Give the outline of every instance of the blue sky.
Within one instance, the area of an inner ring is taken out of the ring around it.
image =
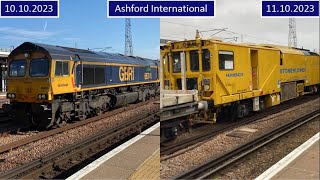
[[[81,0],[60,0],[60,18],[56,19],[0,19],[0,48],[8,48],[11,46],[17,46],[23,42],[27,41],[44,43],[71,47],[84,48],[96,48],[113,47],[104,52],[124,53],[125,37],[124,39],[125,25],[125,19],[110,19],[106,17],[106,0],[97,0],[93,1]],[[158,60],[159,56],[160,24],[158,19],[149,18],[149,19],[131,19],[133,42],[133,53],[137,56],[146,57]]]

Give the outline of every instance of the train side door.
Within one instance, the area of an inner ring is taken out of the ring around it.
[[[106,81],[107,85],[113,84],[113,79],[116,79],[114,78],[113,77],[113,70],[111,69],[113,69],[112,65],[107,65],[106,68],[105,74],[106,72],[105,77],[106,75]]]
[[[251,63],[252,73],[252,88],[253,90],[257,90],[258,88],[258,84],[259,86],[258,81],[258,51],[256,50],[250,50]]]
[[[75,64],[74,70],[75,74],[74,72],[75,84],[76,88],[82,89],[81,88],[81,86],[83,82],[83,73],[82,75],[83,67],[83,63],[81,61],[79,56],[77,55],[76,54],[74,58]]]
[[[54,76],[52,79],[52,85],[53,93],[57,94],[62,93],[73,90],[71,83],[70,75],[69,70],[70,65],[69,60],[55,60],[54,63]]]

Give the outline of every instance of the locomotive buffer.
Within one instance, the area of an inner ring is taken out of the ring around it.
[[[182,90],[165,90],[164,78],[163,69],[163,62],[160,63],[160,85],[161,89],[160,96],[160,111],[161,133],[161,142],[166,140],[175,138],[178,134],[178,128],[190,115],[198,113],[201,110],[208,110],[208,105],[206,101],[199,101],[198,94],[198,90],[186,90],[186,71],[185,52],[180,52],[181,62],[181,76]],[[188,127],[191,124],[187,124]]]

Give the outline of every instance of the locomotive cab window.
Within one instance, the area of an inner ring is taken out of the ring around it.
[[[173,71],[174,73],[181,72],[181,61],[180,52],[174,52],[176,53],[172,53],[172,59],[173,63],[172,61],[173,67]]]
[[[69,62],[65,61],[67,62],[63,61],[56,61],[55,71],[55,75],[58,76],[68,76],[69,74]]]
[[[234,53],[231,51],[219,51],[219,69],[222,70],[233,70],[234,68]]]
[[[190,70],[194,72],[198,72],[199,70],[199,55],[197,50],[193,50],[195,51],[190,51]],[[208,49],[204,49],[202,53],[202,71],[210,71],[211,68],[210,63],[210,51]]]
[[[209,50],[208,49],[204,49],[202,55],[202,70],[205,71],[210,71],[211,68],[210,63],[210,58],[211,54]]]
[[[24,60],[14,60],[10,62],[9,67],[9,76],[14,77],[21,77],[25,76],[26,72],[26,61]]]
[[[33,77],[43,77],[48,76],[49,72],[49,61],[50,60],[41,58],[39,59],[32,59],[30,63],[30,76]]]
[[[182,52],[176,52],[172,53],[172,62],[173,60],[172,64],[173,66],[172,70],[173,68],[173,73],[177,73],[181,72],[181,60],[180,53]]]
[[[194,72],[198,72],[199,70],[199,55],[197,50],[192,50],[194,51],[190,51],[190,70]]]

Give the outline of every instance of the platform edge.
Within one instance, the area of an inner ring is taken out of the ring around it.
[[[256,178],[254,179],[257,180],[261,180],[270,179],[273,177],[282,170],[288,165],[292,162],[299,156],[318,141],[320,137],[320,133],[319,132],[316,134],[308,140],[291,152],[263,173]]]

